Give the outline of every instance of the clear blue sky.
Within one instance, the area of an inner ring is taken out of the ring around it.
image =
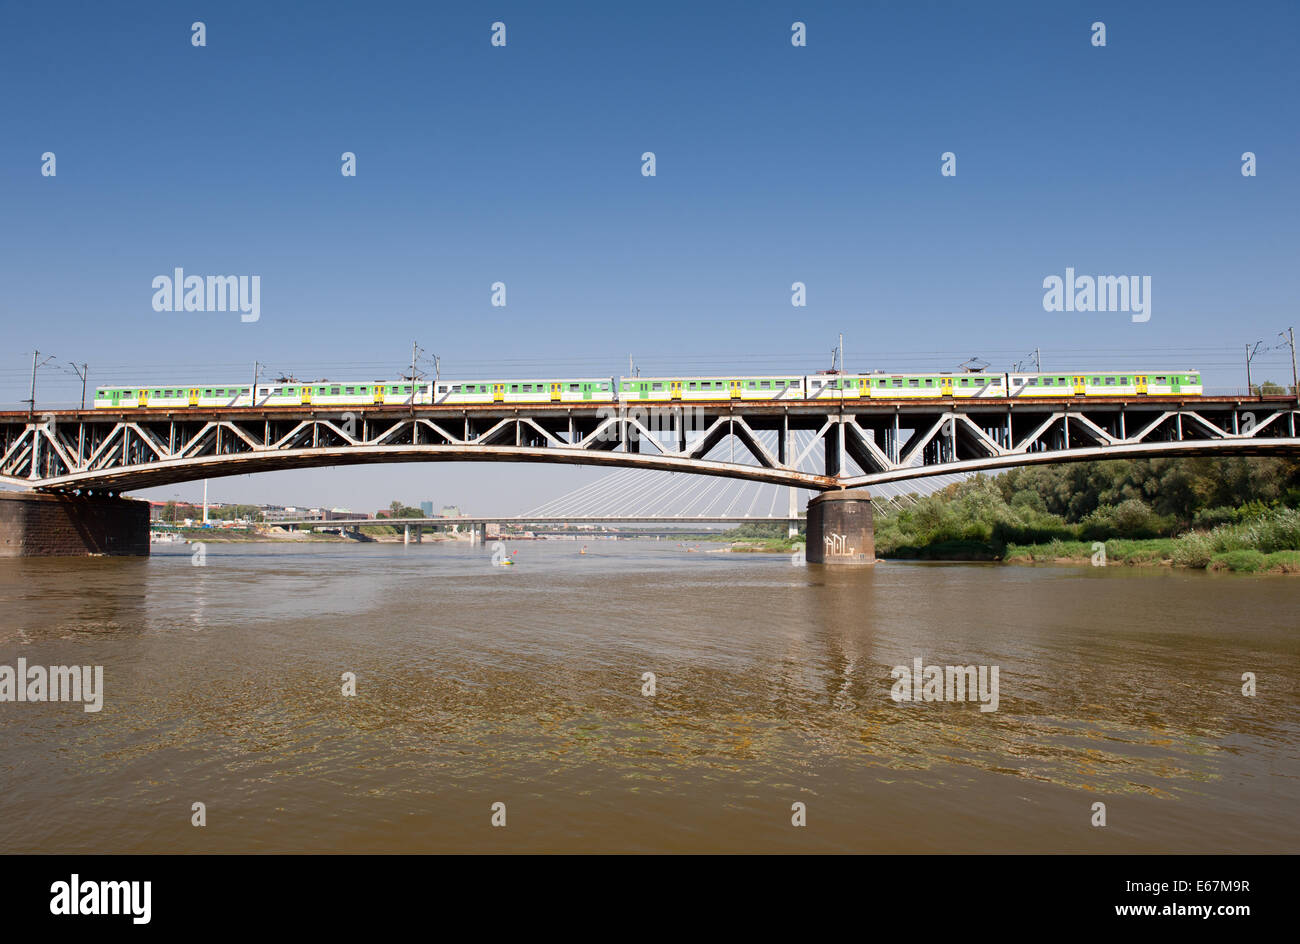
[[[632,352],[644,372],[821,368],[842,330],[849,368],[951,367],[975,354],[1002,368],[1040,346],[1046,367],[1195,366],[1213,387],[1243,385],[1242,346],[1295,324],[1300,282],[1300,3],[1036,2],[996,3],[420,3],[6,4],[0,12],[0,316],[3,320],[0,403],[26,398],[32,348],[91,364],[91,382],[247,381],[254,359],[302,377],[393,377],[404,367],[413,340],[441,356],[444,376],[622,373]],[[482,512],[520,511],[594,475],[547,467],[425,465],[310,471],[214,481],[214,497],[378,507],[393,497],[458,503]],[[260,274],[263,312],[255,325],[230,314],[153,312],[151,280],[179,266],[191,274]],[[1070,266],[1080,273],[1152,276],[1152,320],[1138,324],[1122,313],[1045,313],[1041,280]],[[42,404],[76,402],[76,378],[42,369]],[[1289,374],[1289,357],[1272,350],[1256,360],[1256,377]],[[808,308],[790,307],[791,282],[807,283]],[[807,23],[808,47],[790,46],[792,21]],[[508,307],[490,306],[492,282],[507,283]],[[356,152],[358,176],[340,176],[341,152]],[[489,45],[492,21],[506,22],[507,47]],[[1258,177],[1241,176],[1241,152],[1256,152]],[[956,152],[957,177],[939,175],[942,152]],[[190,45],[192,21],[206,22],[207,47]],[[1092,47],[1090,24],[1106,22],[1107,47]],[[655,151],[658,176],[641,176],[640,155]],[[57,154],[57,177],[40,176],[44,151]]]

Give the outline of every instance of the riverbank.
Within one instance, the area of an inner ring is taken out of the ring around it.
[[[223,543],[404,543],[403,533],[374,535],[365,534],[363,540],[332,533],[321,533],[303,530],[290,531],[282,530],[260,530],[181,528],[174,531],[161,533],[177,534],[187,542]],[[421,540],[425,543],[455,542],[459,540],[469,541],[469,537],[457,538],[425,534]]]
[[[1102,542],[1074,542],[1058,541],[1035,545],[1008,545],[1002,561],[1011,564],[1054,562],[1114,566],[1161,566],[1212,571],[1300,575],[1300,550],[1279,550],[1266,553],[1253,549],[1238,549],[1212,553],[1204,561],[1186,561],[1177,539],[1117,540]]]
[[[1084,464],[1059,470],[1013,470],[994,479],[974,477],[900,508],[881,508],[875,520],[876,553],[883,559],[1150,566],[1252,573],[1300,573],[1300,470],[1282,460],[1139,461]]]

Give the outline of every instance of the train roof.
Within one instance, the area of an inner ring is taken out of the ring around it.
[[[545,378],[499,378],[495,379],[461,378],[447,378],[438,380],[438,384],[514,384],[525,383],[542,384],[561,383],[610,382],[613,378],[608,375],[600,377],[557,377],[553,375]]]
[[[729,374],[697,375],[648,376],[620,377],[619,381],[651,381],[658,382],[699,381],[706,380],[711,381],[750,380],[799,378],[806,376],[800,372],[794,371],[788,373],[772,374],[758,374],[741,372]]]

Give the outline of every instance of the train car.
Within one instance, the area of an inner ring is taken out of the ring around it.
[[[1172,373],[1160,374],[1141,373],[1136,376],[1138,394],[1181,396],[1199,396],[1204,392],[1199,371],[1187,370]]]
[[[607,378],[572,378],[560,380],[500,380],[438,381],[434,395],[434,403],[442,404],[548,403],[615,402],[617,394],[615,379]]]
[[[620,377],[618,393],[620,401],[632,403],[641,402],[713,401],[720,400],[794,400],[804,398],[804,385],[802,377],[787,374],[760,376],[664,377]]]
[[[137,408],[180,409],[199,406],[212,407],[248,405],[248,387],[187,387],[163,386],[149,388],[127,387],[97,388],[94,403],[95,408],[133,409]]]
[[[999,398],[1005,396],[1006,375],[977,372],[958,374],[895,374],[845,375],[839,378],[843,399],[885,399],[922,397]]]
[[[991,398],[1005,396],[1005,375],[971,372],[961,374],[929,373],[810,375],[805,378],[809,399],[934,399],[947,397],[962,398]]]
[[[1040,373],[1013,373],[1008,375],[1008,395],[1014,397],[1134,396],[1146,395],[1157,396],[1198,396],[1203,394],[1200,372],[1192,370],[1159,374],[1140,372]]]

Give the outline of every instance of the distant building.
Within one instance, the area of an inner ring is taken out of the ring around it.
[[[318,508],[311,509],[291,506],[273,510],[269,507],[263,510],[263,520],[269,523],[285,520],[324,520],[325,514]]]
[[[442,517],[450,517],[454,518],[463,516],[459,507],[460,506],[443,506],[440,513]]]
[[[424,517],[429,518],[433,517],[434,512],[433,511],[434,503],[431,501],[422,501],[419,506]]]

